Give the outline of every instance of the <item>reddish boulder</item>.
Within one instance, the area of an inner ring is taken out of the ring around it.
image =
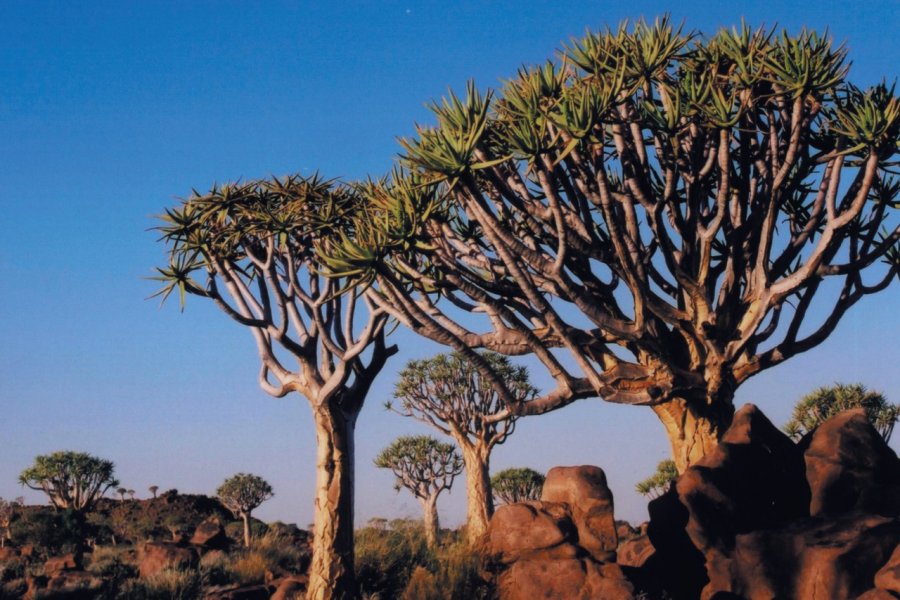
[[[778,530],[760,531],[737,536],[733,552],[708,555],[707,566],[710,582],[703,591],[702,599],[716,598],[716,594],[728,593],[747,598],[854,598],[871,588],[876,573],[900,542],[900,520],[887,517],[858,514],[832,518],[827,521],[819,519],[804,519]]]
[[[627,540],[620,545],[617,552],[617,564],[630,567],[642,567],[654,553],[655,549],[647,536],[643,535]]]
[[[305,598],[305,594],[308,583],[307,576],[290,576],[272,583],[277,586],[275,593],[272,595],[271,600],[301,600]]]
[[[877,588],[892,592],[900,597],[900,546],[897,546],[884,566],[876,573],[874,581]]]
[[[0,562],[10,560],[19,556],[19,551],[15,548],[8,546],[4,547],[0,547]]]
[[[890,516],[900,516],[900,461],[867,419],[863,408],[842,412],[821,424],[811,435],[805,454],[806,475],[812,494],[809,511],[813,516],[842,514],[856,510]]]
[[[599,563],[587,558],[546,561],[542,560],[525,560],[516,562],[501,580],[498,589],[499,597],[505,600],[532,600],[538,598],[576,600],[634,600],[634,590],[618,566],[612,563]]]
[[[486,538],[486,554],[499,564],[507,565],[545,551],[547,559],[572,558],[579,552],[573,544],[577,538],[576,529],[564,506],[557,504],[533,502],[504,505],[499,508],[492,518]]]
[[[180,546],[170,542],[146,542],[139,548],[138,567],[141,577],[148,577],[166,568],[185,569],[194,568],[198,562],[198,555],[195,549]]]
[[[202,522],[197,526],[190,540],[190,545],[200,546],[204,548],[219,550],[225,550],[230,546],[231,542],[221,522],[217,516],[213,515]]]
[[[561,503],[567,505],[578,531],[578,545],[585,549],[597,560],[615,560],[615,551],[618,544],[617,528],[614,517],[614,504],[612,494],[608,487],[604,471],[596,466],[585,465],[570,467],[554,467],[548,472],[543,486],[541,498],[541,503]]]

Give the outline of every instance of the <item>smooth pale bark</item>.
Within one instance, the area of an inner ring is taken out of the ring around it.
[[[489,456],[490,450],[479,445],[473,446],[460,443],[466,474],[467,496],[467,537],[470,544],[474,544],[487,532],[489,521],[493,514],[493,501],[490,484],[489,469]]]
[[[421,501],[423,507],[424,525],[427,545],[431,550],[437,547],[439,536],[439,518],[436,506],[438,496],[435,494]]]
[[[357,413],[346,415],[340,408],[327,404],[314,409],[314,417],[317,439],[317,475],[314,511],[314,530],[311,566],[309,570],[309,584],[306,599],[311,600],[341,600],[355,598],[353,527],[353,438]]]
[[[246,512],[242,512],[241,516],[243,520],[244,542],[245,547],[249,548],[251,544],[250,519],[250,514]]]
[[[671,444],[673,460],[679,473],[683,473],[689,466],[695,464],[714,449],[731,422],[734,412],[734,407],[730,400],[721,400],[708,404],[688,401],[683,399],[676,399],[652,407],[665,428]]]

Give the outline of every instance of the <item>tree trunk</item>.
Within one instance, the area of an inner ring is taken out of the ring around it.
[[[671,444],[673,459],[680,474],[711,452],[717,445],[722,435],[730,424],[734,413],[734,408],[730,398],[710,404],[693,402],[678,398],[652,408],[664,425]]]
[[[467,537],[470,544],[479,540],[487,531],[488,525],[493,513],[493,502],[490,485],[489,470],[489,450],[479,446],[469,447],[459,444],[462,450],[466,474],[467,496]]]
[[[249,548],[251,544],[250,517],[250,514],[246,512],[242,512],[241,516],[243,520],[244,544],[245,548]]]
[[[437,547],[439,535],[439,519],[436,506],[437,498],[437,493],[421,501],[423,508],[425,534],[428,548],[433,549]]]
[[[354,598],[356,594],[353,570],[354,551],[353,540],[353,438],[357,411],[347,416],[338,406],[327,405],[313,409],[317,438],[317,475],[314,513],[313,550],[307,595],[307,600],[340,600]]]

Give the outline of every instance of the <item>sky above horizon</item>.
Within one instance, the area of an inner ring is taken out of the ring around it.
[[[888,1],[829,3],[765,2],[518,2],[315,2],[70,3],[7,1],[0,4],[0,240],[0,287],[4,301],[0,326],[0,497],[45,502],[39,493],[21,490],[16,477],[38,455],[62,449],[85,451],[114,461],[121,484],[146,498],[148,486],[211,494],[226,477],[243,470],[268,479],[277,495],[258,510],[259,518],[308,524],[312,519],[315,441],[308,405],[303,397],[270,398],[255,385],[258,364],[250,335],[201,299],[189,298],[186,310],[147,299],[156,283],[144,279],[165,260],[152,217],[190,192],[220,182],[300,172],[355,179],[387,172],[399,148],[396,140],[430,118],[424,104],[471,80],[492,87],[522,66],[547,60],[570,37],[642,16],[651,19],[668,11],[688,28],[710,33],[722,26],[776,24],[795,32],[805,26],[830,33],[849,47],[852,81],[863,87],[898,76],[900,3]],[[615,496],[617,517],[636,522],[646,519],[645,501],[632,490],[670,451],[661,425],[650,410],[585,399],[555,413],[521,420],[514,435],[493,453],[492,470],[524,465],[544,471],[555,465],[595,464],[604,468]],[[752,401],[780,426],[798,397],[818,386],[858,380],[900,402],[898,287],[894,285],[881,295],[861,301],[823,345],[749,381],[738,392],[736,405]],[[420,506],[407,492],[394,492],[392,475],[371,465],[376,454],[400,434],[433,432],[382,408],[405,361],[443,350],[401,331],[394,338],[401,348],[374,386],[357,426],[357,525],[373,517],[417,517]],[[464,520],[464,480],[458,479],[455,490],[438,502],[443,523],[456,526]],[[548,380],[537,368],[531,374],[538,387]]]

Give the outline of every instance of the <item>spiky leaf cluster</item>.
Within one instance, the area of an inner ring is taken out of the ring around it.
[[[442,491],[451,489],[455,477],[463,471],[462,459],[453,444],[441,442],[430,436],[401,436],[380,452],[374,461],[375,467],[390,469],[396,477],[395,489],[407,488],[417,499],[426,500],[435,497]]]
[[[675,462],[671,460],[664,460],[659,463],[654,474],[642,481],[636,484],[635,489],[638,493],[651,499],[656,498],[666,492],[673,481],[678,478],[678,473]]]
[[[889,441],[894,427],[900,416],[900,405],[891,404],[881,392],[867,389],[863,384],[837,384],[816,389],[799,400],[794,408],[791,420],[783,428],[791,438],[798,441],[828,419],[844,410],[863,408],[868,419],[885,441]]]
[[[541,493],[545,479],[544,475],[530,468],[509,468],[496,473],[491,479],[491,487],[494,497],[505,504],[511,504],[520,502],[540,500]]]
[[[37,456],[33,465],[23,470],[19,476],[19,483],[32,489],[44,492],[55,507],[62,509],[71,509],[77,512],[89,512],[107,490],[119,484],[114,475],[114,463],[85,453],[70,451],[59,451],[48,455]]]

